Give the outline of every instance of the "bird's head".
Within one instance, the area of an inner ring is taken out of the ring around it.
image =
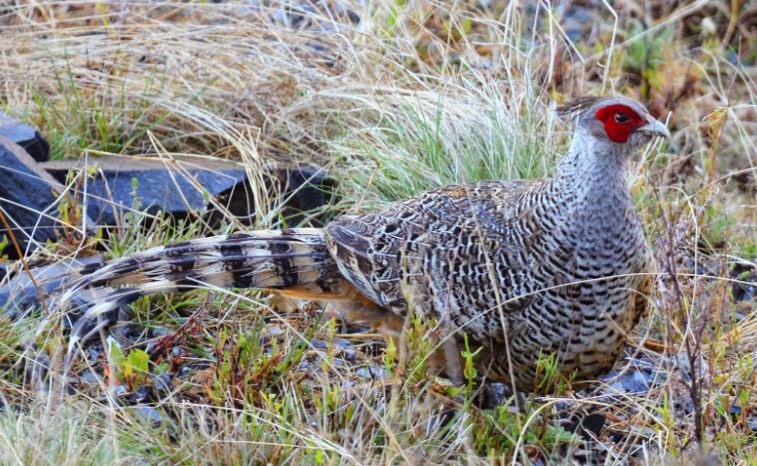
[[[609,98],[586,98],[580,99],[558,109],[559,113],[571,116],[576,121],[578,136],[593,138],[592,145],[596,149],[600,146],[606,146],[611,152],[616,153],[630,154],[657,136],[670,138],[670,134],[664,124],[652,117],[646,109],[637,101],[623,97],[613,97]]]

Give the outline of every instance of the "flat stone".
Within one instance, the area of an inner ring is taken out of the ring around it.
[[[82,201],[86,203],[88,215],[100,226],[115,226],[119,217],[135,206],[140,211],[152,214],[163,212],[179,217],[185,216],[190,212],[204,212],[208,206],[210,196],[214,197],[232,189],[246,180],[245,170],[240,165],[211,162],[200,160],[179,160],[175,161],[124,156],[120,157],[90,157],[86,159],[52,161],[40,165],[60,182],[64,181],[69,171],[85,169],[95,176],[86,181],[86,196]],[[137,204],[135,196],[140,200]]]
[[[22,251],[33,248],[38,244],[43,244],[48,240],[55,240],[56,216],[56,194],[62,192],[63,186],[45,171],[41,169],[32,157],[20,146],[6,137],[0,136],[0,205],[9,223]],[[9,257],[18,258],[14,246],[9,244],[4,251]],[[0,223],[0,238],[8,233],[4,226]]]
[[[274,172],[278,181],[277,185],[282,186],[288,200],[283,210],[283,214],[292,224],[296,224],[303,220],[305,214],[328,204],[331,200],[335,185],[323,170],[313,167],[290,167],[278,169]],[[310,221],[315,225],[323,225],[322,218],[315,218]]]
[[[0,309],[5,309],[5,315],[11,318],[18,318],[27,310],[40,306],[39,295],[41,291],[44,296],[51,296],[65,286],[67,282],[71,277],[71,272],[89,264],[104,265],[104,259],[100,256],[90,256],[72,260],[63,260],[44,266],[29,269],[35,280],[32,280],[26,270],[20,270],[12,277],[6,280],[0,288]],[[86,293],[82,293],[81,299],[84,299],[87,306],[94,302],[94,299],[87,299]]]
[[[32,126],[28,124],[15,119],[0,111],[0,135],[8,138],[25,149],[28,154],[37,162],[43,162],[49,159],[50,148],[49,144],[38,130]]]
[[[311,216],[314,210],[330,203],[335,184],[323,170],[313,167],[284,167],[271,170],[262,177],[270,195],[282,195],[285,202],[281,209],[282,216],[287,219],[287,225],[295,226],[301,223],[307,218],[312,226],[322,226],[325,219],[321,216]],[[244,225],[252,225],[255,220],[254,200],[250,193],[255,192],[247,179],[243,184],[232,191],[224,192],[220,197],[224,206]],[[216,219],[211,219],[211,224],[219,220],[220,216]]]
[[[592,413],[582,417],[578,415],[567,428],[568,431],[579,434],[586,442],[599,437],[601,431],[605,424],[606,418],[603,414],[597,413]]]
[[[152,214],[164,212],[178,218],[184,218],[190,214],[212,214],[211,218],[223,218],[215,206],[221,206],[244,223],[250,223],[254,217],[254,199],[244,166],[236,162],[189,157],[168,160],[121,156],[117,157],[91,157],[87,159],[45,162],[41,166],[62,183],[70,170],[83,169],[96,174],[86,182],[86,196],[87,214],[100,226],[116,226],[120,216],[135,206],[135,193],[139,200],[139,210]],[[303,212],[322,206],[329,201],[328,189],[322,187],[326,181],[325,174],[316,169],[304,168],[277,169],[262,178],[269,189],[283,191],[289,199],[283,213],[294,223]]]

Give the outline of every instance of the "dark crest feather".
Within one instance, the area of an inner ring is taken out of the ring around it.
[[[556,109],[557,113],[562,116],[577,117],[582,114],[592,106],[602,99],[601,97],[586,96],[577,98],[562,106]]]

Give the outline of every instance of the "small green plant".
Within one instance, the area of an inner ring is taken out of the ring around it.
[[[142,350],[136,348],[129,351],[127,356],[115,339],[108,337],[108,347],[109,365],[111,373],[117,380],[124,383],[132,390],[142,385],[146,384],[150,373],[150,358],[148,354]]]
[[[397,374],[403,376],[408,384],[415,384],[420,383],[427,379],[429,370],[432,365],[430,361],[437,357],[438,353],[441,351],[440,346],[439,339],[446,336],[438,336],[438,325],[433,321],[424,320],[418,316],[413,316],[406,335],[405,339],[407,343],[407,354],[405,363],[403,368],[404,374]]]
[[[478,374],[475,365],[475,357],[484,349],[480,347],[474,351],[471,351],[467,334],[464,334],[464,349],[461,354],[463,359],[463,375],[467,383],[468,391],[472,393],[475,382],[477,383]]]
[[[546,354],[540,352],[536,364],[535,386],[539,392],[553,393],[562,393],[570,389],[571,383],[574,375],[566,376],[559,371],[559,360],[557,354],[553,352]]]
[[[640,95],[644,98],[649,98],[652,89],[659,89],[663,87],[667,78],[661,71],[661,67],[666,57],[665,52],[671,39],[671,34],[665,29],[647,32],[640,28],[635,28],[631,34],[636,38],[627,46],[627,52],[623,56],[623,66],[626,72],[636,75],[641,80]]]

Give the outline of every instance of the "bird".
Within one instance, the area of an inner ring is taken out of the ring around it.
[[[579,380],[593,380],[614,366],[631,332],[649,306],[655,268],[653,255],[632,201],[626,174],[629,159],[655,137],[671,138],[668,129],[635,100],[624,97],[582,97],[556,109],[573,123],[570,146],[549,178],[529,180],[493,180],[437,188],[371,213],[340,216],[323,228],[293,228],[252,231],[192,240],[151,249],[101,265],[84,266],[62,295],[60,303],[72,303],[81,290],[96,290],[101,297],[74,322],[70,349],[114,321],[114,310],[148,294],[185,291],[197,287],[266,289],[293,298],[325,303],[346,322],[368,326],[392,339],[401,336],[411,317],[431,322],[444,343],[438,353],[440,370],[459,379],[462,341],[476,346],[474,366],[481,379],[510,383],[519,390],[539,391],[540,359],[553,356],[558,373]]]

